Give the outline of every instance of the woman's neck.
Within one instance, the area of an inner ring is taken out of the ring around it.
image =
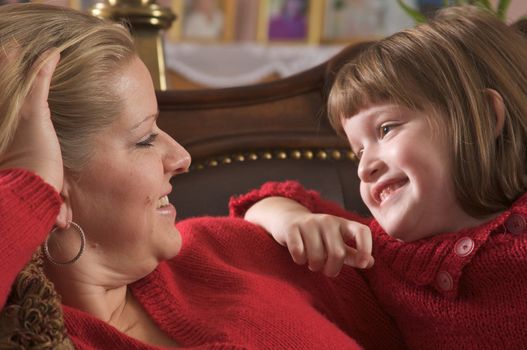
[[[58,266],[46,261],[44,265],[45,273],[55,285],[57,292],[61,295],[63,304],[79,309],[109,324],[131,337],[152,345],[167,347],[177,347],[178,343],[169,337],[158,327],[131,293],[127,284],[135,281],[103,271],[95,274],[93,264],[89,273],[82,272],[82,264],[77,263],[65,266]],[[102,281],[112,281],[112,283],[106,283]],[[114,281],[121,281],[120,284]]]
[[[83,311],[110,324],[120,330],[124,332],[127,326],[126,311],[128,302],[130,298],[127,285],[129,282],[124,278],[117,276],[109,271],[92,267],[91,272],[83,271],[83,266],[78,262],[71,265],[67,265],[63,266],[55,265],[45,260],[44,265],[44,270],[49,279],[53,282],[57,291],[60,295],[64,304]]]

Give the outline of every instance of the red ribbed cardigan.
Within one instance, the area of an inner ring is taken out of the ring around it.
[[[323,200],[317,192],[305,190],[298,182],[290,181],[281,183],[269,182],[259,189],[230,201],[231,215],[240,217],[254,203],[268,196],[281,196],[296,200],[314,212],[330,214],[369,224],[373,235],[375,264],[372,269],[364,270],[364,276],[384,309],[396,322],[408,347],[414,349],[527,349],[527,193],[518,199],[511,207],[496,218],[478,227],[465,229],[458,232],[446,233],[409,243],[400,242],[387,235],[376,221],[346,211],[334,203]],[[350,314],[355,306],[349,303],[347,309]],[[353,272],[348,269],[341,273],[346,275]]]
[[[366,348],[390,349],[402,348],[398,332],[393,323],[380,308],[361,276],[351,270],[340,278],[332,280],[310,272],[292,262],[287,251],[277,244],[261,229],[238,218],[199,218],[181,222],[177,225],[183,236],[183,248],[176,258],[160,264],[156,270],[131,286],[132,293],[162,330],[185,348],[192,349],[358,349],[357,342]],[[42,243],[53,224],[61,202],[59,195],[38,177],[23,170],[0,171],[0,307],[4,306],[12,281],[30,258],[32,252]],[[63,305],[64,317],[69,335],[78,349],[156,349],[118,331],[107,324],[79,310]]]

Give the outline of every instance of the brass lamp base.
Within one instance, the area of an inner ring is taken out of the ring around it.
[[[136,44],[136,48],[139,56],[147,66],[152,76],[155,88],[159,90],[167,90],[167,85],[163,41],[161,35],[161,31],[168,29],[176,17],[169,8],[165,8],[155,4],[155,0],[109,0],[108,3],[97,3],[90,9],[90,13],[97,17],[113,20],[119,22],[125,22],[130,24]]]

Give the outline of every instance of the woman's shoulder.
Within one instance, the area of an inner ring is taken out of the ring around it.
[[[182,249],[177,258],[183,258],[188,255],[196,255],[219,256],[228,260],[234,259],[239,260],[250,259],[257,255],[268,253],[275,251],[282,250],[280,245],[274,241],[270,235],[262,228],[243,219],[231,217],[200,217],[183,220],[176,225],[182,237]]]
[[[203,217],[197,217],[186,219],[177,223],[176,226],[183,238],[189,242],[195,239],[205,239],[213,241],[229,239],[230,238],[246,238],[246,236],[250,234],[259,235],[265,234],[265,231],[261,227],[247,221],[242,218],[234,217],[213,217],[205,216]]]

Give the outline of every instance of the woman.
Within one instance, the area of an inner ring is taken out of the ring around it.
[[[84,349],[141,349],[164,348],[236,349],[273,348],[353,349],[359,347],[354,339],[368,347],[400,346],[398,334],[358,275],[351,274],[353,280],[339,281],[300,271],[260,228],[238,219],[196,219],[174,226],[176,210],[168,201],[171,177],[187,170],[190,162],[189,153],[156,125],[157,104],[152,83],[145,66],[134,53],[132,39],[124,28],[71,10],[35,4],[5,6],[0,8],[0,91],[0,247],[0,347],[11,348],[16,346],[50,348],[72,345]],[[40,287],[24,272],[14,279],[40,244],[45,257],[37,257],[63,304],[52,306],[39,302],[38,297],[54,294],[51,286]],[[342,313],[340,306],[343,302],[357,304],[357,310],[352,315]],[[62,314],[69,339],[63,337],[62,323],[45,317]]]

